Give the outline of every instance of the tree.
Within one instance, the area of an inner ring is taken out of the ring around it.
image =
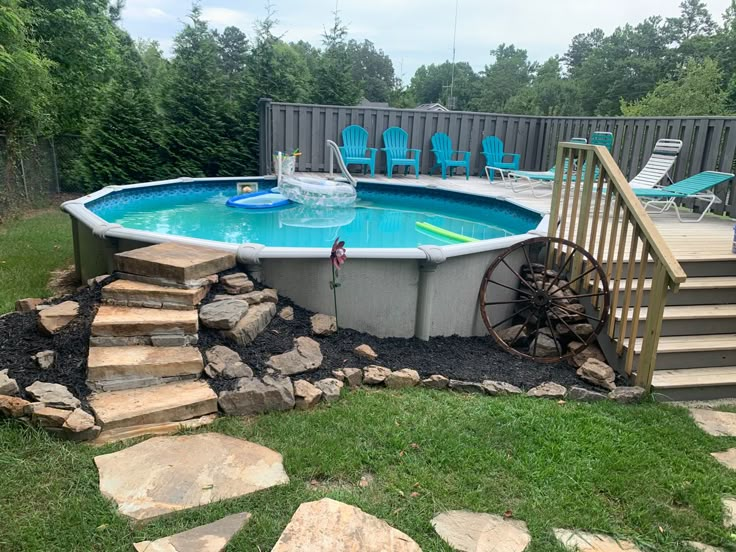
[[[347,53],[352,69],[351,75],[353,82],[360,83],[364,96],[367,100],[375,102],[388,102],[393,91],[398,85],[391,59],[381,50],[377,50],[372,42],[365,40],[361,43],[351,39],[347,44]]]
[[[567,72],[574,77],[576,71],[588,58],[593,51],[602,46],[605,35],[604,31],[598,27],[589,33],[575,35],[567,51],[563,57],[563,60],[567,67]]]
[[[625,116],[639,117],[646,116],[670,116],[723,115],[727,114],[727,101],[726,92],[721,88],[722,75],[715,60],[707,59],[702,63],[691,60],[684,69],[677,80],[663,80],[650,92],[640,100],[629,103],[622,101],[621,110]]]
[[[340,19],[336,10],[332,27],[323,34],[323,44],[325,48],[317,66],[315,88],[315,98],[318,103],[337,105],[355,105],[360,98],[362,91],[360,85],[353,79],[353,65],[346,45],[347,28]]]
[[[438,102],[444,104],[448,104],[449,90],[453,72],[452,62],[446,61],[441,64],[422,65],[416,71],[410,82],[409,92],[415,99],[418,104]],[[466,110],[470,108],[470,103],[477,94],[479,78],[468,62],[456,62],[454,69],[454,81],[453,94],[455,98],[455,110]]]
[[[170,62],[165,58],[158,42],[156,41],[139,39],[135,45],[137,51],[143,65],[144,79],[151,93],[154,102],[159,112],[162,99],[163,92],[166,87],[170,71]]]
[[[673,39],[679,44],[682,44],[696,36],[701,35],[711,35],[715,30],[716,26],[709,11],[703,0],[683,0],[680,4],[681,15],[676,18],[668,18],[667,23]]]
[[[512,45],[501,44],[490,53],[495,59],[493,64],[486,66],[480,85],[480,95],[469,104],[472,108],[479,111],[494,112],[502,112],[508,100],[529,85],[535,66],[528,61],[526,50],[518,49]]]
[[[247,37],[238,27],[229,26],[224,29],[222,33],[214,32],[219,48],[219,54],[221,66],[226,78],[239,78],[245,70],[249,53],[249,43]]]
[[[506,113],[541,115],[574,115],[579,114],[581,110],[577,88],[572,80],[562,77],[560,58],[556,56],[549,59],[537,69],[530,86],[524,88],[508,100],[503,109]]]

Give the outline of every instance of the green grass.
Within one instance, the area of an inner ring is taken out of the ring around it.
[[[13,311],[16,299],[28,297],[47,297],[51,292],[46,288],[50,271],[72,264],[73,260],[71,228],[68,217],[57,209],[40,211],[25,218],[11,220],[0,226],[0,313]]]
[[[465,509],[500,514],[508,510],[528,524],[533,537],[529,552],[559,551],[550,531],[555,527],[599,531],[634,540],[645,551],[686,551],[678,541],[692,539],[723,546],[732,541],[722,525],[721,495],[736,493],[736,477],[708,454],[736,445],[736,439],[709,437],[696,427],[684,409],[653,404],[622,406],[612,403],[578,404],[520,398],[493,398],[416,389],[403,391],[361,391],[346,393],[342,401],[307,412],[276,413],[250,419],[222,418],[208,429],[267,445],[282,453],[291,484],[164,518],[134,531],[98,492],[93,456],[124,448],[122,443],[98,449],[55,441],[43,433],[7,420],[0,425],[0,550],[45,551],[128,551],[132,541],[158,538],[244,510],[253,513],[252,522],[231,543],[229,551],[269,551],[299,504],[327,496],[355,505],[383,519],[413,537],[426,552],[450,550],[432,531],[429,521],[436,513],[448,509]],[[356,485],[364,473],[375,478],[366,489]]]

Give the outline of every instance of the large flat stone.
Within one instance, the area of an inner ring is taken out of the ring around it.
[[[38,324],[41,331],[48,335],[54,334],[72,321],[78,315],[79,306],[77,302],[71,301],[66,301],[47,308],[39,312]]]
[[[271,552],[298,552],[315,551],[348,552],[421,552],[420,548],[410,537],[379,519],[357,508],[328,498],[317,501],[304,503],[299,506]]]
[[[242,345],[248,345],[266,328],[273,318],[276,312],[276,305],[271,302],[252,305],[249,309],[245,316],[232,329],[223,331],[222,335]]]
[[[180,283],[201,278],[233,268],[236,264],[235,255],[218,250],[189,245],[173,243],[164,243],[115,254],[115,263],[118,271],[150,277],[170,279]]]
[[[210,286],[203,286],[186,289],[180,289],[129,280],[119,279],[102,288],[102,297],[103,301],[118,305],[131,306],[143,306],[161,308],[185,308],[190,309],[198,305],[208,292]]]
[[[100,393],[93,395],[89,401],[98,423],[103,430],[136,425],[183,421],[217,412],[217,395],[206,383],[199,381],[185,381],[144,388]]]
[[[115,386],[129,388],[138,386],[153,385],[171,379],[194,379],[200,375],[204,367],[202,356],[198,349],[191,347],[168,347],[133,346],[129,347],[91,347],[89,351],[87,380],[92,388],[108,389]]]
[[[283,468],[281,454],[260,445],[214,432],[195,435],[168,437],[155,437],[121,451],[96,457],[95,462],[99,471],[100,489],[105,496],[115,501],[121,514],[137,521],[146,521],[171,513],[245,495],[274,486],[288,483],[289,479]]]
[[[736,527],[736,498],[732,497],[726,497],[722,499],[722,503],[724,514],[724,527],[729,528]]]
[[[525,523],[519,520],[505,519],[501,516],[467,511],[447,511],[439,514],[432,519],[431,523],[435,530],[452,548],[461,552],[493,552],[497,551],[512,552],[523,552],[532,540]]]
[[[736,436],[736,413],[726,412],[700,408],[691,408],[690,413],[695,422],[702,430],[711,435],[716,436]]]
[[[49,407],[73,410],[81,406],[80,400],[76,397],[64,386],[59,384],[36,381],[25,389],[25,390],[31,397]]]
[[[184,310],[137,308],[101,305],[92,324],[92,336],[99,337],[127,337],[178,334],[188,335],[198,333],[198,314],[196,310]]]
[[[222,552],[232,538],[249,520],[251,516],[247,511],[239,514],[234,514],[212,523],[197,527],[193,529],[154,541],[145,541],[133,544],[136,552]]]
[[[563,529],[554,529],[554,534],[559,543],[565,548],[572,552],[640,552],[640,549],[635,546],[632,542],[624,540],[617,540],[607,535],[593,534]]]
[[[736,448],[732,448],[722,452],[714,452],[710,454],[719,462],[726,467],[732,470],[736,470]]]
[[[194,429],[208,425],[214,422],[217,418],[219,414],[214,413],[188,420],[136,425],[109,429],[101,432],[90,444],[98,446],[148,435],[167,435],[176,433],[183,429]]]
[[[280,411],[289,410],[295,406],[295,397],[292,383],[289,378],[266,375],[262,378],[246,377],[238,379],[235,389],[222,391],[219,396],[219,406],[227,415],[244,416],[274,411]]]

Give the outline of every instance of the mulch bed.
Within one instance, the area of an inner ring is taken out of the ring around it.
[[[277,307],[293,306],[294,320],[285,322],[277,315],[264,332],[251,344],[242,347],[221,336],[218,331],[201,327],[199,347],[202,352],[214,345],[221,344],[239,352],[243,360],[260,376],[266,373],[266,362],[273,355],[292,350],[295,337],[310,336],[319,341],[324,359],[321,369],[294,377],[313,381],[332,376],[332,371],[346,367],[363,367],[376,364],[393,369],[414,368],[423,377],[440,374],[452,379],[480,382],[487,379],[504,381],[518,386],[525,390],[547,381],[553,381],[566,386],[577,385],[593,389],[577,377],[574,369],[566,363],[540,364],[511,354],[498,347],[490,337],[437,337],[424,341],[414,338],[380,338],[350,329],[341,329],[338,333],[325,337],[312,337],[310,317],[313,313],[294,304],[282,296]],[[85,409],[90,391],[86,384],[87,359],[91,324],[100,296],[100,285],[90,289],[85,286],[71,295],[47,301],[51,305],[67,300],[77,301],[80,306],[79,316],[54,336],[43,336],[37,329],[37,313],[13,313],[0,317],[0,369],[9,368],[9,376],[16,379],[24,399],[29,398],[22,389],[37,381],[63,384],[81,400]],[[43,350],[56,351],[55,365],[49,370],[40,370],[31,356]],[[353,353],[354,347],[366,343],[378,353],[378,358],[374,363],[360,358]],[[217,391],[234,387],[235,380],[217,379],[208,382]],[[204,303],[210,302],[215,294],[224,293],[219,285],[213,287]]]

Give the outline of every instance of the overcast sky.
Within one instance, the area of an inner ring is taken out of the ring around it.
[[[637,23],[651,15],[670,17],[678,14],[680,0],[459,0],[456,49],[457,61],[469,61],[477,71],[490,61],[489,51],[501,43],[512,43],[527,50],[532,60],[543,60],[554,54],[563,54],[574,35],[599,27],[608,33],[624,23]],[[452,58],[453,27],[455,0],[338,0],[340,16],[349,28],[349,36],[358,40],[368,39],[392,58],[397,75],[408,81],[419,65],[440,62]],[[185,0],[127,0],[123,16],[123,25],[133,36],[158,40],[165,52],[170,53],[173,37],[182,27],[191,4]],[[336,0],[273,0],[279,22],[277,30],[288,41],[306,40],[319,46],[324,27],[330,25]],[[254,22],[265,15],[264,1],[201,0],[204,18],[217,28],[235,25],[251,36]],[[705,0],[716,21],[720,23],[730,0]]]

